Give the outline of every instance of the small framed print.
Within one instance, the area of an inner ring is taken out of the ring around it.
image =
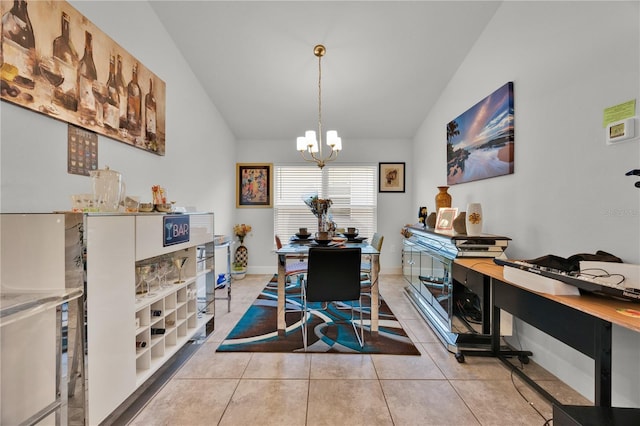
[[[379,163],[379,192],[398,192],[405,193],[405,162],[397,162],[395,163]]]
[[[70,124],[68,124],[68,173],[87,176],[90,176],[90,172],[98,169],[98,138],[96,133]]]
[[[236,207],[272,207],[272,163],[237,163],[236,166]]]
[[[451,231],[453,228],[453,222],[456,217],[458,212],[458,208],[440,208],[438,211],[436,221],[436,231]]]

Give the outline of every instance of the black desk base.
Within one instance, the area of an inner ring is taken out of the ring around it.
[[[604,407],[559,405],[553,404],[553,426],[602,426],[606,425],[627,426],[636,426],[640,424],[640,410],[632,408],[618,408]]]
[[[493,351],[505,362],[499,353],[500,329],[500,310],[502,309],[593,359],[595,363],[594,373],[595,387],[594,397],[596,406],[611,407],[611,372],[612,324],[606,321],[525,289],[496,279],[492,279],[493,293],[493,326],[492,341]],[[551,401],[559,405],[559,402],[517,368],[515,372]]]

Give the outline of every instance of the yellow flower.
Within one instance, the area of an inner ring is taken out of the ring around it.
[[[235,235],[239,237],[245,237],[248,233],[252,231],[252,227],[250,225],[242,224],[236,224],[233,229],[234,231],[234,235]]]

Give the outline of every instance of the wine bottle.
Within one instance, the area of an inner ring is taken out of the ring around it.
[[[137,69],[139,64],[135,63],[132,70],[132,79],[129,83],[127,89],[127,127],[132,136],[136,137],[141,135],[141,91],[138,82]]]
[[[116,85],[119,95],[119,127],[125,129],[126,129],[127,125],[127,88],[122,72],[122,58],[119,53],[117,56],[117,64]]]
[[[80,112],[80,120],[85,123],[95,124],[96,114],[96,102],[93,90],[93,82],[97,79],[97,75],[95,65],[93,58],[92,39],[92,34],[85,30],[85,45],[84,54],[78,65],[77,80],[79,99],[78,111]]]
[[[152,149],[155,151],[157,150],[156,139],[156,100],[154,94],[153,80],[151,77],[149,80],[149,91],[145,97],[145,133],[147,141],[150,143]]]
[[[63,11],[61,14],[61,35],[54,39],[53,44],[53,56],[57,62],[64,78],[62,84],[54,90],[54,98],[65,108],[72,111],[77,111],[78,103],[77,84],[77,72],[79,57],[70,38],[70,20],[69,15]]]
[[[163,328],[152,328],[150,329],[151,335],[160,335],[165,334],[165,329]]]
[[[32,25],[28,13],[26,0],[14,0],[12,8],[2,16],[3,54],[3,66],[6,64],[14,66],[17,70],[17,75],[13,78],[13,82],[25,88],[32,89],[35,87],[34,76],[36,59],[35,39]]]
[[[152,316],[162,316],[162,311],[160,310],[152,310],[151,313]]]
[[[136,341],[136,347],[139,348],[143,348],[147,346],[147,342],[145,341]]]
[[[103,120],[105,125],[113,131],[116,132],[119,127],[119,95],[116,82],[115,69],[115,56],[111,55],[110,54],[109,73],[108,79],[106,84],[107,88],[107,96],[106,101],[103,105]]]

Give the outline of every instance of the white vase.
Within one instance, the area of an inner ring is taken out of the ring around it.
[[[470,203],[467,205],[466,218],[466,234],[472,236],[476,236],[481,234],[484,220],[482,210],[481,203]]]

